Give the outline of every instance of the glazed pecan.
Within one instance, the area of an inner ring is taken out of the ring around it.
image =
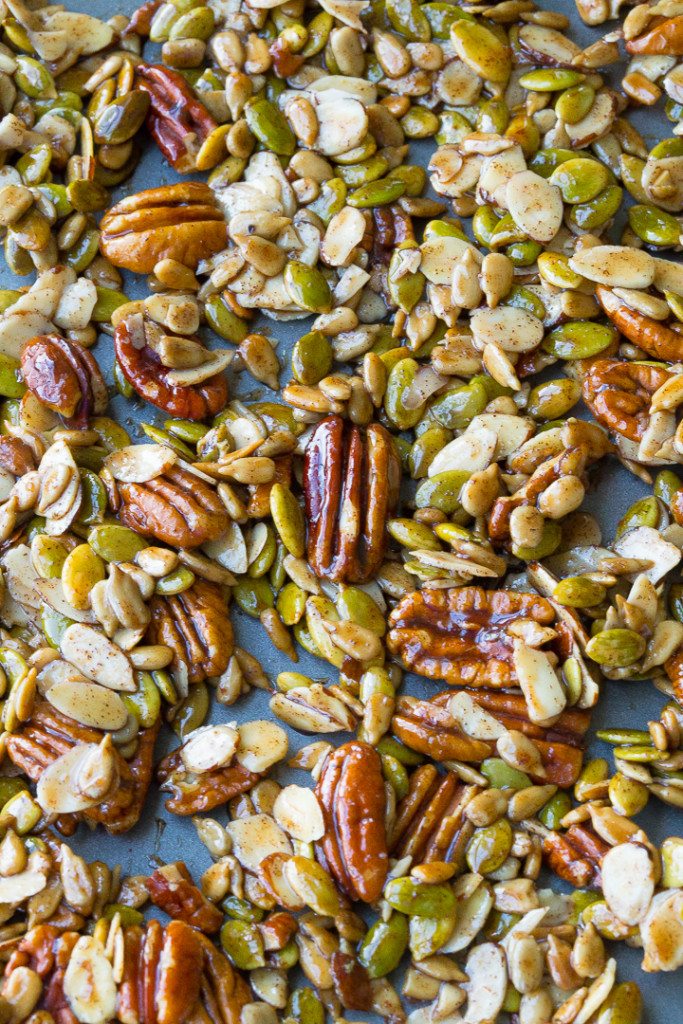
[[[340,416],[329,416],[318,424],[306,448],[304,470],[304,487],[308,528],[308,561],[315,574],[339,582],[364,582],[374,576],[383,560],[385,548],[385,524],[397,505],[400,479],[400,464],[391,436],[380,424],[370,424],[364,435],[358,426],[347,424]]]
[[[412,222],[412,218],[397,205],[375,207],[372,212],[374,230],[372,234],[372,259],[373,267],[378,266],[386,267],[396,246],[407,241],[415,241],[415,234]]]
[[[201,997],[204,1010],[211,1024],[240,1024],[242,1007],[253,1000],[251,990],[246,982],[231,965],[227,959],[206,936],[199,934],[204,956],[204,968],[201,987]]]
[[[683,707],[683,648],[681,648],[670,657],[665,664],[665,669],[673,687],[673,695],[678,703]],[[679,524],[683,526],[683,487],[675,493],[672,505],[672,510],[674,517]]]
[[[20,438],[7,434],[0,436],[0,467],[16,476],[21,476],[37,468],[34,454],[30,446]]]
[[[228,397],[228,387],[224,374],[218,373],[197,384],[187,385],[172,384],[169,380],[170,369],[164,365],[157,354],[144,338],[138,339],[135,328],[136,319],[123,317],[115,328],[114,341],[117,362],[124,376],[138,394],[148,402],[172,416],[193,420],[202,420],[215,415],[224,408]],[[199,339],[193,338],[199,345]]]
[[[179,751],[176,750],[163,759],[157,769],[157,776],[162,789],[172,794],[164,805],[171,813],[181,816],[185,816],[211,810],[226,803],[234,797],[249,790],[259,780],[260,776],[249,771],[238,763],[199,774],[193,774],[184,767]]]
[[[531,739],[539,751],[546,774],[534,778],[539,783],[552,783],[565,788],[574,784],[580,772],[583,758],[582,744],[590,722],[590,713],[573,709],[563,712],[551,727],[543,727],[529,721],[526,701],[521,693],[488,692],[483,690],[465,690],[472,700],[507,728],[522,732]],[[396,712],[392,722],[392,730],[399,739],[412,749],[428,755],[438,761],[455,760],[478,763],[496,754],[495,741],[483,741],[467,736],[454,721],[447,708],[454,691],[447,691],[427,702],[406,695],[398,699]]]
[[[648,55],[683,56],[683,15],[678,15],[661,21],[639,36],[626,42],[626,49],[629,54]]]
[[[102,219],[100,245],[102,253],[116,266],[144,274],[151,273],[156,263],[165,258],[172,258],[195,270],[201,260],[206,259],[223,249],[227,243],[227,226],[210,187],[202,182],[184,182],[143,191],[125,198],[109,210]]]
[[[37,782],[46,768],[68,750],[81,743],[100,743],[104,734],[100,731],[80,724],[57,711],[47,701],[37,705],[29,722],[7,738],[7,754],[12,762],[24,772],[33,782]],[[139,819],[152,773],[153,748],[159,725],[139,732],[136,754],[127,762],[116,751],[118,782],[116,788],[99,805],[77,814],[61,816],[57,824],[63,832],[72,831],[76,822],[83,819],[102,824],[112,835],[128,831]]]
[[[207,137],[217,128],[217,124],[206,108],[198,99],[180,74],[162,65],[139,63],[136,68],[136,85],[149,95],[151,103],[146,122],[150,132],[163,154],[178,173],[190,173],[196,170],[196,154]]]
[[[101,415],[105,412],[108,402],[107,388],[98,364],[89,351],[57,334],[37,335],[24,345],[21,357],[22,376],[27,387],[41,403],[64,417],[72,427],[86,427],[91,415]]]
[[[156,596],[150,604],[151,619],[147,634],[148,641],[153,644],[165,644],[175,651],[175,662],[182,662],[187,666],[190,683],[198,683],[209,677],[219,676],[223,673],[234,650],[234,636],[225,598],[217,585],[197,579],[192,586],[180,594],[166,597]]]
[[[537,595],[510,591],[485,591],[482,587],[467,586],[442,590],[428,589],[410,594],[399,602],[390,615],[387,645],[391,653],[399,657],[408,669],[435,680],[443,680],[450,685],[500,688],[515,685],[516,678],[512,662],[512,641],[506,628],[517,618],[530,618],[542,625],[552,625],[556,612],[547,600]]]
[[[385,791],[380,758],[374,749],[365,742],[352,741],[331,752],[325,763],[315,791],[324,814],[325,834],[316,845],[317,856],[348,896],[371,904],[381,895],[388,868],[387,839],[385,829]]]
[[[351,954],[338,951],[333,953],[330,959],[330,970],[336,995],[345,1009],[365,1011],[371,1011],[373,1007],[373,995],[370,979],[366,968]]]
[[[223,921],[223,914],[205,898],[200,889],[193,883],[192,878],[186,866],[181,860],[156,869],[146,882],[152,903],[159,907],[172,918],[181,921],[207,934],[213,934],[219,930]]]
[[[510,536],[509,522],[513,509],[522,506],[535,505],[541,494],[555,481],[567,476],[582,476],[588,460],[588,450],[580,445],[568,447],[559,454],[543,462],[532,474],[528,481],[510,496],[499,497],[492,506],[488,522],[488,533],[492,541],[507,542]]]
[[[583,825],[572,825],[566,832],[550,831],[543,838],[543,853],[549,867],[562,879],[577,887],[600,888],[600,864],[604,856],[611,847],[590,828]]]
[[[656,359],[672,362],[679,362],[683,357],[683,336],[662,322],[651,318],[621,302],[617,296],[608,288],[599,285],[596,289],[596,296],[602,308],[609,319],[627,339]]]
[[[598,421],[611,430],[633,441],[641,441],[649,422],[652,395],[672,376],[667,370],[655,365],[610,359],[596,360],[589,365],[582,387],[584,400]]]
[[[111,506],[124,524],[143,536],[153,538],[176,547],[193,548],[220,537],[228,525],[227,513],[213,486],[195,474],[176,464],[163,474],[144,483],[115,482],[110,475],[103,475]]]
[[[123,33],[124,37],[133,34],[144,37],[148,36],[151,29],[151,24],[155,14],[162,4],[164,0],[148,0],[134,11],[127,26]]]
[[[433,765],[427,764],[419,767],[411,774],[408,792],[397,805],[396,818],[390,837],[389,849],[392,856],[398,858],[410,856],[414,865],[438,861],[463,865],[466,845],[473,831],[473,826],[463,816],[464,807],[477,789],[463,783],[453,771],[441,776]]]
[[[151,920],[145,928],[129,927],[124,929],[123,976],[118,990],[117,1019],[139,1024],[183,1024],[197,1009],[200,1000],[204,954],[199,932],[180,921],[173,921],[164,929],[157,920]]]

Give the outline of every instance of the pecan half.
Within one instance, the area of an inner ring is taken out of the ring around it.
[[[443,680],[450,685],[500,688],[515,685],[516,677],[512,661],[513,644],[506,628],[517,618],[530,618],[543,625],[549,625],[555,620],[555,611],[547,600],[537,595],[510,591],[486,591],[480,587],[458,587],[444,590],[428,589],[412,593],[400,601],[390,615],[387,645],[390,652],[400,658],[407,668],[431,679]]]
[[[606,359],[593,361],[588,368],[582,386],[584,400],[598,421],[611,430],[633,441],[641,441],[649,422],[652,396],[672,375],[661,367],[645,363]]]
[[[397,205],[375,207],[372,212],[373,221],[372,246],[372,259],[373,267],[387,267],[395,247],[406,241],[415,241],[415,233],[410,215],[406,213]]]
[[[507,541],[510,535],[509,524],[510,517],[514,509],[521,506],[536,505],[537,499],[553,482],[567,476],[582,476],[588,460],[588,451],[582,445],[569,447],[556,456],[545,461],[534,471],[528,481],[510,496],[499,497],[493,505],[489,515],[488,526],[489,537],[494,541]]]
[[[678,703],[683,707],[683,648],[681,648],[670,657],[665,664],[665,669],[673,687],[673,695]],[[676,521],[683,526],[683,487],[674,494],[672,505],[672,512]]]
[[[389,846],[390,852],[396,858],[411,856],[413,865],[439,861],[450,863],[464,864],[465,847],[473,831],[473,826],[463,816],[464,807],[477,789],[463,783],[453,771],[441,776],[433,765],[426,764],[415,769],[410,778],[408,792],[397,805],[396,818],[391,834]]]
[[[529,721],[525,698],[521,693],[488,692],[481,690],[466,690],[471,699],[507,728],[522,732],[530,738],[539,751],[546,773],[534,779],[540,783],[552,783],[564,788],[574,785],[580,772],[583,759],[583,740],[591,718],[587,711],[570,710],[563,712],[551,727],[543,727]],[[466,735],[450,715],[447,705],[454,691],[447,691],[428,701],[406,696],[399,698],[392,724],[393,733],[409,747],[442,762],[453,760],[478,763],[496,754],[495,741],[478,740]]]
[[[655,358],[672,362],[679,362],[683,357],[683,336],[662,322],[653,319],[621,302],[610,289],[599,285],[596,289],[596,296],[602,308],[609,319],[627,339]]]
[[[166,597],[156,596],[150,604],[151,619],[147,634],[148,641],[153,644],[164,644],[174,650],[176,662],[182,662],[187,666],[190,683],[198,683],[209,677],[219,676],[223,673],[234,650],[234,636],[225,598],[217,585],[197,579],[192,586],[180,594]]]
[[[100,244],[101,251],[115,266],[125,268],[137,273],[149,274],[160,259],[171,258],[195,270],[201,260],[206,259],[223,249],[227,243],[227,226],[210,187],[202,182],[184,182],[143,191],[125,198],[105,214],[100,224],[101,233]]]
[[[144,37],[148,36],[150,31],[153,18],[159,8],[160,8],[164,0],[148,0],[134,11],[123,33],[124,37],[133,34]]]
[[[243,978],[231,965],[227,959],[208,938],[199,934],[204,954],[204,968],[201,986],[201,998],[204,1010],[211,1024],[240,1024],[242,1007],[253,1000],[250,988]]]
[[[333,953],[330,959],[330,969],[335,991],[342,1005],[346,1009],[365,1011],[371,1011],[373,1007],[373,997],[370,979],[366,968],[351,954],[338,951]]]
[[[339,582],[363,582],[375,575],[384,557],[386,520],[391,516],[397,504],[400,480],[400,464],[391,436],[380,424],[371,424],[363,434],[358,426],[346,424],[340,416],[329,416],[317,426],[306,448],[304,470],[304,487],[308,528],[308,561],[315,574]]]
[[[211,810],[226,803],[234,797],[249,790],[259,780],[260,776],[249,771],[238,763],[200,774],[193,774],[185,768],[177,750],[163,758],[157,769],[157,777],[163,790],[172,794],[164,804],[171,813],[181,816],[185,816]]]
[[[78,345],[56,334],[36,336],[24,345],[21,356],[22,376],[27,387],[41,403],[61,415],[74,427],[86,427],[91,415],[101,415],[105,412],[108,402],[107,388],[98,364],[90,352]]]
[[[600,888],[600,862],[611,847],[591,829],[581,825],[572,825],[566,832],[550,831],[543,838],[543,853],[549,867],[562,879],[577,887]]]
[[[117,1019],[126,1021],[130,1024],[183,1024],[197,1010],[200,998],[204,957],[200,933],[183,922],[173,921],[164,929],[157,920],[151,920],[145,928],[129,927],[124,929],[123,975],[119,986],[117,1002]]]
[[[16,476],[21,476],[37,468],[34,454],[30,446],[20,438],[8,434],[0,436],[0,468],[4,469]]]
[[[100,731],[80,724],[57,711],[46,701],[36,707],[29,722],[8,737],[7,754],[12,762],[24,772],[33,782],[37,782],[46,768],[68,750],[81,743],[100,743],[104,734]],[[102,824],[112,835],[128,831],[139,819],[152,773],[153,748],[159,725],[139,732],[136,755],[128,762],[116,751],[118,785],[99,805],[77,814],[61,816],[57,825],[64,831],[72,830],[74,822],[85,819]]]
[[[186,866],[181,860],[156,869],[146,881],[147,888],[152,902],[172,918],[183,922],[207,934],[213,934],[219,930],[223,921],[223,914],[214,905],[209,902],[198,887],[193,883],[192,878]]]
[[[161,65],[139,63],[136,68],[136,85],[149,95],[151,102],[146,124],[162,153],[177,172],[190,173],[196,170],[196,155],[201,145],[217,127],[216,122],[179,73]]]
[[[328,756],[315,791],[324,814],[325,834],[316,845],[317,856],[348,896],[369,903],[375,902],[381,894],[388,869],[387,839],[385,829],[385,791],[380,758],[374,749],[366,743],[353,741],[342,746]]]
[[[683,15],[677,15],[660,22],[639,36],[626,42],[626,49],[629,54],[650,55],[683,56]]]
[[[131,483],[113,480],[109,474],[104,477],[110,504],[124,524],[140,534],[180,548],[193,548],[220,537],[228,525],[227,513],[214,488],[203,479],[176,464],[163,474],[144,483]]]
[[[221,373],[212,376],[200,383],[189,385],[172,384],[168,378],[171,371],[163,364],[155,351],[143,339],[139,340],[133,327],[133,318],[123,317],[116,326],[114,337],[115,354],[118,364],[125,378],[142,398],[171,416],[194,420],[202,420],[215,415],[225,407],[228,397],[228,388],[225,376]]]

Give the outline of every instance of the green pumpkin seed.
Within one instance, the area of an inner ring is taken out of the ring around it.
[[[321,218],[323,224],[327,226],[333,217],[342,210],[345,204],[348,190],[346,185],[341,178],[333,178],[322,183],[320,194],[313,202],[308,205],[308,209]]]
[[[215,20],[213,10],[207,5],[205,6],[198,6],[184,14],[174,22],[170,30],[168,39],[172,40],[193,39],[208,40],[211,36],[214,29]]]
[[[389,169],[389,161],[383,156],[376,154],[363,162],[346,166],[340,166],[335,170],[349,188],[355,188],[383,177]]]
[[[90,228],[85,230],[77,242],[69,249],[64,254],[64,262],[70,267],[78,273],[85,271],[98,254],[100,234],[96,228]]]
[[[266,579],[261,577],[254,579],[243,579],[238,581],[232,592],[235,601],[244,612],[254,618],[258,618],[263,610],[274,607],[274,599],[272,591]]]
[[[230,893],[221,903],[221,908],[231,919],[257,923],[263,920],[265,913],[261,908],[251,903],[246,899],[242,899]]]
[[[205,683],[199,683],[192,686],[189,693],[177,708],[171,723],[174,732],[182,741],[192,732],[203,724],[209,712],[210,701],[208,688]]]
[[[483,933],[488,941],[498,942],[504,938],[508,933],[521,919],[521,915],[499,911],[495,909],[491,911],[483,929]]]
[[[532,266],[537,260],[542,251],[542,247],[539,243],[529,240],[530,241],[516,242],[506,247],[504,253],[512,262],[517,267]]]
[[[390,906],[404,914],[426,918],[435,918],[453,913],[456,905],[456,899],[452,889],[447,884],[428,884],[407,876],[390,880],[385,886],[384,897]]]
[[[387,524],[387,531],[398,543],[409,549],[441,550],[441,545],[431,529],[426,525],[410,519],[401,518],[389,520]]]
[[[164,596],[168,596],[182,593],[190,588],[195,581],[195,576],[187,567],[180,566],[172,572],[157,580],[155,587],[155,593]]]
[[[409,948],[414,961],[418,962],[434,955],[443,947],[453,933],[457,918],[456,912],[434,918],[429,918],[413,916],[409,920]]]
[[[26,387],[21,377],[21,369],[19,361],[3,353],[0,353],[0,396],[15,399],[21,398],[26,391]]]
[[[256,923],[241,920],[231,919],[226,921],[221,929],[220,936],[221,945],[229,960],[236,968],[244,970],[254,970],[265,965],[265,958],[262,937]]]
[[[543,281],[559,289],[577,289],[581,284],[583,279],[569,267],[569,257],[561,253],[545,252],[538,256],[538,266],[539,274]]]
[[[439,118],[440,122],[439,130],[435,136],[435,141],[439,146],[450,144],[457,145],[468,135],[472,132],[472,126],[460,112],[453,110],[446,110],[441,113]],[[480,207],[477,209],[491,209],[484,207]]]
[[[389,204],[394,202],[403,195],[406,189],[405,181],[389,178],[384,178],[379,180],[370,182],[356,189],[347,196],[348,205],[359,209],[372,208]]]
[[[60,648],[64,635],[69,627],[73,624],[73,620],[63,615],[46,604],[42,604],[39,609],[40,625],[49,646],[57,650]]]
[[[305,550],[305,523],[302,508],[290,489],[284,484],[275,482],[270,491],[270,508],[273,522],[284,545],[291,555],[298,558],[303,557]]]
[[[608,630],[604,630],[591,638],[586,647],[586,652],[591,659],[597,663],[611,668],[620,667],[627,667],[638,661],[645,652],[646,644],[644,637],[629,629],[616,628]]]
[[[359,948],[358,958],[372,979],[384,977],[397,967],[408,945],[408,920],[402,913],[394,913],[387,921],[377,920],[368,931]]]
[[[419,3],[414,0],[386,0],[385,9],[387,17],[392,27],[409,41],[414,42],[428,42],[431,38],[431,29],[430,24]]]
[[[386,633],[386,623],[384,613],[370,595],[364,590],[359,587],[345,585],[340,589],[336,601],[336,607],[341,620],[354,622],[381,637]]]
[[[405,186],[405,190],[404,195],[411,197],[417,197],[422,195],[427,185],[427,175],[425,169],[419,165],[409,164],[405,164],[391,170],[387,175],[389,179],[402,181]]]
[[[555,105],[556,114],[565,124],[574,124],[579,122],[588,114],[594,103],[596,94],[594,88],[588,84],[583,83],[567,89],[559,96]]]
[[[643,172],[645,168],[645,161],[629,154],[621,154],[620,159],[620,175],[622,183],[630,195],[634,198],[636,202],[645,205],[649,204],[649,199],[643,187],[642,182]]]
[[[465,430],[474,417],[482,413],[490,400],[482,379],[477,378],[472,380],[469,384],[448,390],[431,403],[430,412],[433,418],[440,424],[450,430],[461,431]]]
[[[415,767],[424,763],[424,757],[417,752],[410,749],[402,744],[396,738],[386,736],[382,738],[377,746],[377,750],[381,755],[386,754],[396,759],[403,765],[410,767]]]
[[[294,990],[289,997],[287,1005],[287,1016],[291,1016],[302,1024],[325,1024],[326,1016],[322,1002],[311,988],[300,988]]]
[[[28,96],[35,99],[44,99],[57,97],[57,92],[53,77],[44,65],[30,56],[20,54],[15,57],[16,63],[15,80],[17,87]]]
[[[608,795],[612,805],[618,813],[631,817],[639,813],[645,808],[649,799],[649,791],[646,785],[617,772],[609,781],[608,788]]]
[[[616,985],[598,1011],[596,1018],[596,1024],[641,1024],[643,1005],[642,995],[638,985],[634,982],[628,981]]]
[[[681,227],[677,219],[671,214],[655,206],[638,204],[631,207],[628,212],[628,218],[630,227],[639,238],[646,243],[655,246],[674,246],[679,244],[681,233]]]
[[[65,543],[58,537],[52,537],[40,532],[31,541],[31,556],[33,565],[38,575],[44,579],[60,578],[69,550]]]
[[[660,851],[662,862],[662,875],[661,884],[666,888],[683,888],[683,840],[679,837],[669,837],[662,843]]]
[[[567,89],[583,81],[584,77],[582,73],[566,68],[542,68],[523,74],[519,80],[519,85],[525,89],[538,92],[553,92]]]
[[[292,626],[300,622],[304,615],[307,596],[306,592],[292,582],[288,582],[279,592],[275,606],[283,622],[287,626]]]
[[[655,747],[651,745],[633,745],[624,747],[616,747],[614,751],[615,757],[625,761],[640,763],[650,763],[662,760],[665,755]]]
[[[412,107],[400,120],[400,124],[407,138],[414,139],[422,139],[431,137],[438,131],[440,123],[438,116],[431,111],[416,105]]]
[[[277,555],[277,542],[275,533],[271,525],[266,525],[265,541],[261,549],[249,566],[248,573],[249,577],[253,579],[257,579],[265,576],[269,571]]]
[[[535,418],[545,420],[562,419],[581,398],[581,387],[577,382],[568,378],[562,378],[544,383],[536,386],[530,391],[527,402],[527,411]]]
[[[562,540],[562,530],[560,525],[557,521],[547,520],[544,523],[542,540],[538,546],[534,548],[529,548],[513,545],[513,555],[523,561],[537,561],[548,556],[557,550]]]
[[[149,672],[136,672],[135,676],[137,685],[136,692],[122,694],[122,698],[128,710],[138,721],[142,728],[150,728],[156,723],[161,712],[161,699],[159,690]]]
[[[585,203],[593,199],[606,189],[610,181],[611,174],[604,165],[593,159],[578,157],[561,163],[550,175],[550,182],[560,188],[564,202],[574,204]]]
[[[542,342],[542,349],[560,359],[570,360],[590,358],[605,350],[616,340],[617,335],[613,327],[589,321],[573,321],[561,325],[549,333]]]
[[[606,589],[603,585],[583,576],[573,576],[559,581],[553,591],[553,599],[563,606],[577,608],[591,608],[605,600],[606,594]]]
[[[480,766],[480,771],[488,780],[491,788],[500,789],[512,789],[516,791],[532,786],[532,782],[528,775],[514,768],[499,758],[487,758]]]
[[[111,523],[97,525],[88,533],[88,543],[95,553],[107,562],[129,562],[134,560],[136,554],[148,546],[147,542],[132,530],[119,524]]]
[[[493,824],[485,827],[476,829],[466,848],[466,860],[471,871],[486,874],[495,871],[502,865],[509,855],[512,847],[513,838],[511,826],[507,819],[503,818]]]
[[[326,336],[319,331],[312,331],[299,338],[293,346],[291,359],[293,376],[299,383],[310,386],[315,386],[321,380],[330,373],[334,359],[332,346]]]
[[[500,84],[506,83],[510,75],[511,65],[510,49],[490,30],[480,23],[460,19],[454,22],[450,31],[450,38],[457,55],[472,70],[482,78]]]
[[[623,190],[620,186],[611,185],[601,192],[592,200],[574,205],[569,212],[569,219],[571,223],[582,231],[592,231],[604,225],[618,213],[622,200]]]
[[[48,175],[52,157],[51,147],[46,143],[41,143],[31,149],[20,157],[16,163],[16,167],[22,177],[24,184],[31,186],[39,185]]]
[[[251,101],[245,106],[244,113],[249,128],[254,136],[268,149],[278,155],[285,156],[292,156],[296,149],[296,138],[284,114],[275,104],[264,98],[260,98]]]
[[[205,301],[204,309],[205,315],[210,327],[223,339],[233,344],[238,345],[242,342],[249,332],[248,323],[232,311],[226,304],[221,295],[214,295]]]
[[[285,265],[284,276],[284,284],[291,300],[294,304],[303,309],[316,314],[329,311],[332,304],[332,298],[328,282],[320,270],[298,261],[291,260]]]
[[[383,775],[385,779],[391,786],[395,794],[397,800],[403,799],[407,794],[409,790],[409,778],[407,770],[399,760],[389,754],[381,753],[381,758]]]
[[[461,509],[459,498],[464,485],[470,477],[470,473],[460,470],[453,470],[437,474],[423,481],[416,491],[415,502],[417,508],[435,508],[447,515],[452,515]]]
[[[132,139],[142,126],[148,113],[150,102],[150,97],[148,93],[138,89],[134,89],[122,97],[117,98],[105,106],[97,118],[93,126],[93,133],[95,141],[99,144],[120,145]]]
[[[560,824],[563,818],[572,809],[572,803],[571,798],[566,791],[558,791],[541,809],[536,816],[547,829],[556,830],[560,828]]]

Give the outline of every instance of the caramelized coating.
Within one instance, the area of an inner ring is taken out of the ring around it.
[[[672,376],[668,371],[658,366],[642,363],[607,359],[597,360],[590,364],[583,382],[583,398],[599,422],[609,429],[633,441],[641,441],[649,421],[652,395]]]
[[[224,672],[234,649],[234,638],[226,601],[217,585],[198,579],[191,587],[178,595],[154,598],[150,606],[152,616],[146,637],[150,643],[168,645],[175,653],[176,662],[187,665],[190,683],[198,683],[209,677],[216,677]]]

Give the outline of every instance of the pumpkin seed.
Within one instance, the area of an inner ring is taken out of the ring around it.
[[[267,149],[280,156],[292,156],[296,148],[296,138],[285,116],[275,104],[264,98],[258,98],[248,102],[244,109],[244,114],[249,128],[252,133]]]
[[[291,260],[285,265],[284,276],[284,284],[291,300],[294,304],[303,309],[316,314],[329,311],[332,304],[331,292],[327,281],[321,271],[298,261]]]
[[[453,913],[456,905],[455,895],[450,887],[444,884],[429,884],[418,881],[411,877],[402,877],[389,880],[385,887],[384,897],[389,905],[403,914],[425,918],[435,918]]]
[[[646,648],[646,641],[642,636],[632,630],[620,628],[616,628],[602,631],[590,639],[586,647],[586,652],[591,659],[601,665],[612,668],[619,667],[627,667],[638,661],[644,653]]]
[[[590,358],[602,352],[616,340],[616,334],[613,327],[588,321],[574,321],[560,325],[547,335],[542,342],[543,350],[560,359],[570,360]]]

